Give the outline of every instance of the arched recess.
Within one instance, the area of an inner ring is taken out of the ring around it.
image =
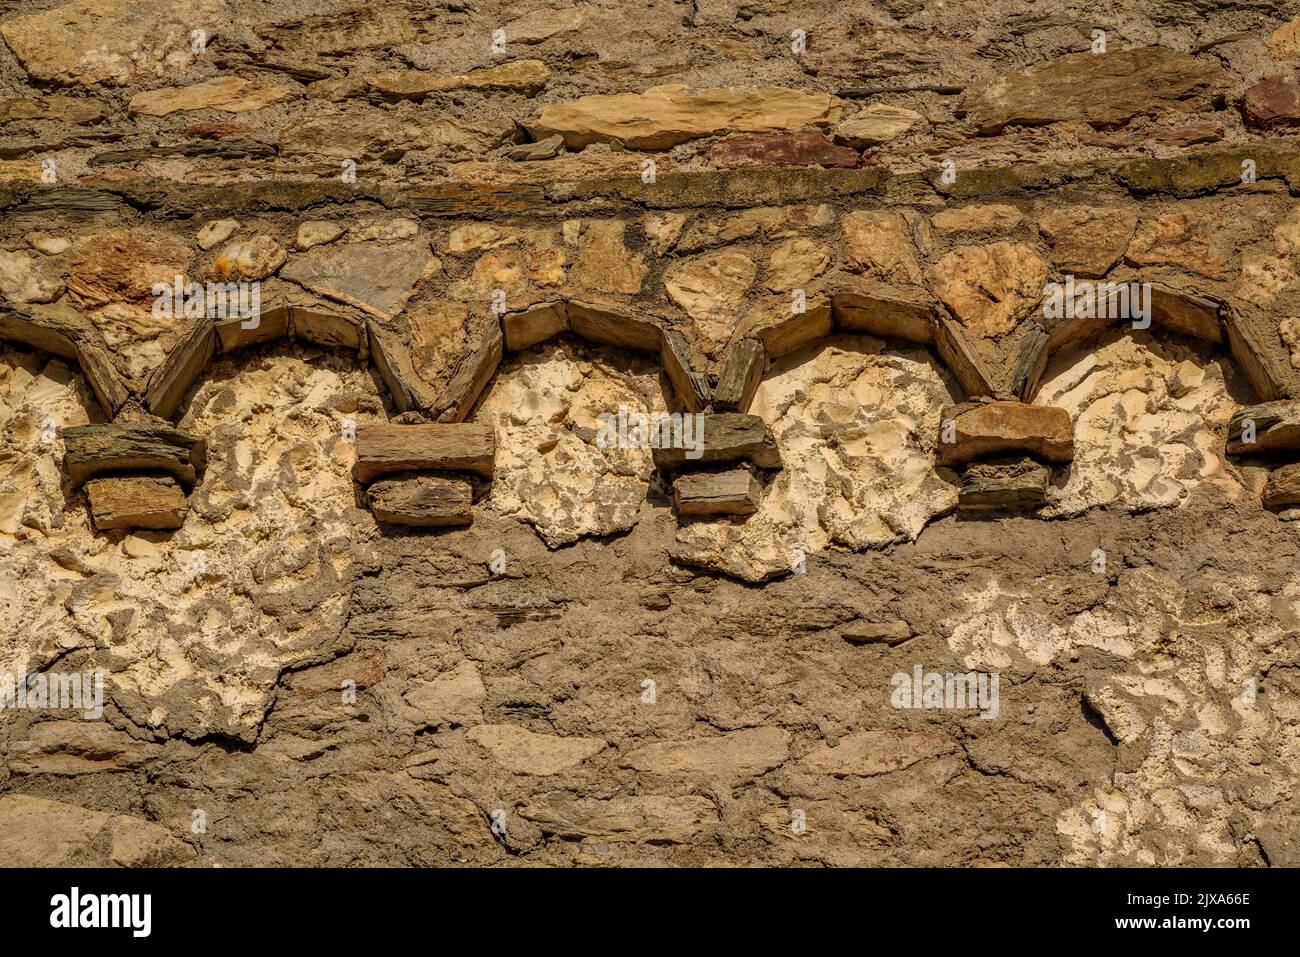
[[[884,339],[900,339],[928,347],[955,378],[969,397],[993,396],[996,391],[992,375],[961,328],[937,303],[918,297],[910,297],[893,288],[865,282],[848,291],[837,291],[808,302],[805,312],[762,317],[745,327],[728,347],[712,402],[717,411],[746,412],[768,363],[835,333],[864,334]]]
[[[86,379],[107,419],[113,419],[129,399],[128,391],[110,357],[109,351],[97,329],[51,311],[37,311],[0,303],[0,340],[7,340],[75,362]]]
[[[1250,382],[1260,401],[1272,401],[1285,396],[1284,381],[1277,360],[1267,350],[1240,306],[1191,292],[1152,282],[1149,302],[1152,331],[1164,330],[1201,339],[1221,347],[1226,345],[1232,357]],[[1051,322],[1035,320],[1035,325],[1022,341],[1011,376],[1009,392],[1027,402],[1035,395],[1051,356],[1060,349],[1082,342],[1111,327],[1134,328],[1132,318],[1108,317],[1070,317]]]
[[[469,361],[459,367],[441,407],[458,416],[491,426],[500,446],[490,501],[495,509],[530,524],[547,545],[555,548],[588,537],[623,533],[636,525],[656,474],[657,453],[630,435],[628,443],[602,444],[598,437],[602,424],[619,418],[620,411],[652,417],[665,413],[702,413],[708,405],[707,380],[693,370],[686,336],[665,321],[634,315],[602,303],[569,300],[539,303],[501,317],[500,358],[492,354],[491,331],[481,334],[477,348],[466,348],[467,356],[488,356],[487,365]],[[470,391],[456,385],[455,380],[474,386]]]

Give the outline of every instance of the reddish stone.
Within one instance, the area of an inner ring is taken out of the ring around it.
[[[1253,129],[1264,130],[1300,126],[1300,73],[1267,77],[1245,90],[1240,106],[1244,124]]]
[[[1030,455],[1048,462],[1069,462],[1073,456],[1073,433],[1071,420],[1064,409],[1003,400],[984,403],[970,403],[945,409],[940,425],[940,440],[935,451],[939,465],[958,467],[973,461],[1015,452]],[[949,419],[956,423],[947,437],[955,441],[945,441],[945,424]]]
[[[836,145],[824,135],[813,131],[789,133],[745,133],[732,135],[706,148],[702,153],[713,167],[727,169],[757,166],[815,166],[845,168],[854,168],[860,165],[861,157],[855,149]]]

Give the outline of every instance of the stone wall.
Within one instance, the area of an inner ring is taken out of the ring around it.
[[[23,828],[69,833],[68,861],[187,864],[681,863],[970,864],[1280,864],[1297,862],[1297,506],[1300,499],[1300,322],[1289,303],[1300,284],[1299,9],[1157,3],[1090,11],[1006,1],[969,14],[934,4],[280,4],[70,2],[18,5],[0,17],[0,421],[0,673],[103,672],[103,716],[17,708],[0,714],[0,845],[24,862]],[[916,669],[998,675],[999,712],[897,707],[893,677]],[[617,412],[702,415],[703,456],[603,442],[602,425]],[[1143,289],[1146,317],[1052,309],[1056,283]],[[187,284],[254,284],[255,317],[184,309]]]

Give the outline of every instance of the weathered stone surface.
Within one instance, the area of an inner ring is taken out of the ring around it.
[[[570,792],[556,791],[536,798],[519,810],[520,816],[537,825],[544,834],[552,834],[564,839],[609,842],[645,842],[679,844],[691,843],[701,832],[718,827],[718,813],[713,803],[705,798],[696,796],[675,797],[654,795],[615,797],[604,799],[578,797]]]
[[[1290,508],[1300,505],[1300,464],[1291,463],[1278,467],[1270,472],[1262,494],[1262,500],[1265,507],[1272,509]]]
[[[456,667],[414,687],[404,695],[405,702],[417,711],[424,725],[434,727],[450,724],[464,725],[481,720],[483,702],[486,696],[486,689],[477,666],[473,661],[464,661]]]
[[[325,245],[338,239],[347,231],[344,225],[328,221],[313,220],[304,222],[298,228],[295,240],[295,248],[301,251],[307,250],[319,245]]]
[[[568,149],[581,149],[590,144],[618,139],[631,149],[665,150],[692,139],[723,132],[763,132],[833,124],[839,118],[838,100],[828,95],[773,87],[751,88],[708,88],[692,90],[681,84],[652,87],[644,92],[586,96],[574,101],[548,105],[532,120],[524,123],[535,140],[561,134]]]
[[[766,366],[767,357],[762,343],[758,339],[745,338],[732,343],[728,348],[713,399],[714,408],[718,411],[747,412]]]
[[[484,398],[476,419],[494,424],[499,438],[497,474],[487,504],[493,511],[529,523],[550,548],[571,544],[585,535],[609,535],[631,529],[641,519],[654,469],[650,449],[634,441],[602,443],[602,416],[616,417],[621,409],[648,416],[667,410],[660,384],[659,355],[617,354],[583,343],[562,339],[507,359]]]
[[[711,166],[722,169],[730,169],[754,166],[814,166],[840,168],[854,168],[860,165],[861,157],[855,149],[836,145],[823,134],[812,130],[792,133],[738,133],[710,145],[702,151],[702,155]]]
[[[1219,315],[1219,305],[1214,301],[1191,293],[1153,282],[1150,293],[1150,304],[1152,321],[1180,333],[1203,339],[1217,344],[1224,342],[1224,335]]]
[[[912,284],[921,283],[922,277],[911,229],[901,213],[885,210],[851,212],[845,215],[842,223],[845,246],[845,260],[848,268],[872,278]]]
[[[456,478],[413,474],[378,480],[367,489],[367,501],[376,521],[392,524],[420,527],[437,527],[467,525],[473,520],[472,507],[473,488],[469,481]]]
[[[1292,72],[1267,77],[1247,88],[1241,97],[1240,110],[1243,120],[1247,127],[1263,131],[1300,126],[1300,74]]]
[[[743,779],[765,773],[783,764],[788,757],[790,734],[783,729],[772,727],[759,727],[735,731],[712,738],[658,742],[633,750],[623,761],[624,765],[639,771],[672,776],[696,776],[727,779]]]
[[[17,97],[0,100],[0,124],[21,120],[46,119],[74,125],[82,125],[92,123],[104,117],[106,109],[103,101],[86,97],[74,97],[61,94],[55,94],[37,98],[31,97]]]
[[[155,867],[176,866],[192,862],[196,856],[194,849],[176,838],[166,829],[137,817],[108,813],[22,794],[0,795],[0,853],[13,867]]]
[[[959,495],[959,509],[964,512],[1016,511],[1034,511],[1046,505],[1048,485],[1051,479],[1050,467],[1026,458],[1008,458],[1010,459],[975,462],[968,465],[962,477],[962,485]]]
[[[787,240],[773,248],[766,271],[765,285],[768,290],[775,292],[784,292],[804,287],[827,269],[830,263],[830,251],[824,246],[809,239],[800,237]]]
[[[1227,451],[1233,454],[1258,454],[1300,451],[1300,404],[1295,400],[1285,399],[1244,407],[1235,411],[1228,426]],[[1253,441],[1245,441],[1248,431],[1247,425],[1252,423],[1255,435]]]
[[[877,103],[871,105],[864,110],[845,119],[835,127],[834,140],[859,150],[887,143],[901,136],[923,120],[921,115],[906,108]]]
[[[337,310],[320,305],[299,304],[295,302],[290,308],[291,333],[296,340],[315,344],[330,348],[341,348],[356,351],[367,341],[367,331],[364,323]]]
[[[269,236],[261,234],[245,240],[230,244],[223,249],[209,270],[209,278],[223,281],[252,281],[264,279],[272,274],[284,264],[287,255],[282,246]]]
[[[1073,432],[1069,416],[1063,409],[1004,400],[983,403],[971,403],[944,409],[943,422],[955,422],[951,432],[954,442],[940,441],[936,447],[936,461],[945,466],[960,466],[976,460],[1012,452],[1024,452],[1049,462],[1070,462],[1074,453]]]
[[[742,325],[740,335],[760,340],[769,358],[780,358],[832,333],[834,322],[830,300],[823,297],[806,302],[804,312],[794,312],[788,303],[782,300],[770,305],[762,312],[756,312],[752,320]]]
[[[367,425],[358,428],[356,437],[357,457],[352,473],[360,483],[367,484],[379,478],[403,472],[444,471],[465,471],[490,479],[493,475],[496,447],[495,434],[491,427],[475,423],[436,424],[411,425]]]
[[[573,767],[605,749],[607,743],[600,739],[581,737],[567,737],[534,732],[517,725],[494,724],[474,726],[467,733],[467,738],[473,743],[485,748],[500,765],[517,774],[548,776]]]
[[[1041,301],[1047,273],[1046,264],[1024,243],[999,242],[990,245],[958,247],[938,261],[929,273],[935,294],[948,305],[963,327],[973,335],[983,338],[998,337],[1010,331]]]
[[[1201,349],[1178,338],[1129,329],[1105,331],[1099,340],[1075,343],[1053,354],[1040,388],[1031,395],[1034,403],[1059,407],[1074,423],[1074,458],[1068,471],[1060,470],[1066,479],[1041,514],[1045,517],[1070,516],[1109,503],[1129,512],[1179,506],[1191,500],[1198,488],[1217,486],[1236,496],[1241,487],[1224,472],[1223,434],[1235,405],[1228,392],[1224,371],[1217,362],[1206,365]]]
[[[931,219],[932,225],[938,230],[948,232],[1003,231],[1012,229],[1022,221],[1023,215],[1016,207],[1003,204],[986,204],[947,209],[935,214]]]
[[[1113,207],[1070,206],[1048,211],[1039,217],[1039,228],[1051,247],[1053,260],[1062,273],[1092,278],[1104,276],[1122,257],[1136,228],[1137,216],[1134,211]]]
[[[801,766],[813,771],[838,777],[853,776],[873,776],[902,770],[920,762],[957,750],[955,742],[945,736],[928,732],[889,730],[871,730],[850,733],[844,736],[833,746],[826,744],[818,745],[800,761]]]
[[[167,426],[144,424],[75,425],[61,431],[65,447],[64,467],[70,482],[76,486],[95,476],[124,472],[161,471],[170,474],[186,485],[192,485],[206,464],[206,442],[199,437]]]
[[[709,401],[708,379],[692,370],[689,358],[689,346],[684,336],[676,330],[665,330],[659,357],[680,404],[689,412],[702,412]]]
[[[757,274],[757,267],[752,259],[739,251],[728,250],[676,263],[664,274],[664,288],[669,298],[690,316],[702,340],[706,353],[712,353],[722,343],[728,340],[741,318],[741,308]]]
[[[217,344],[214,320],[204,318],[192,322],[168,353],[162,365],[157,368],[149,378],[145,399],[146,408],[154,415],[164,418],[170,417],[179,406],[184,396],[215,353]]]
[[[700,465],[747,460],[759,468],[776,469],[781,467],[781,459],[775,442],[763,420],[757,415],[737,413],[705,413],[703,420],[703,447],[701,456],[688,458],[687,453],[694,450],[679,448],[655,448],[653,457],[656,467],[669,472]]]
[[[1212,279],[1223,277],[1227,269],[1225,258],[1227,251],[1208,225],[1182,211],[1176,211],[1140,220],[1132,240],[1125,254],[1125,260],[1134,266],[1155,265],[1168,265],[1177,266]]]
[[[940,314],[936,319],[934,345],[941,359],[969,397],[992,396],[995,391],[992,377],[984,362],[958,323]]]
[[[157,755],[157,747],[139,741],[99,720],[84,720],[80,714],[76,719],[45,721],[34,725],[15,741],[9,760],[10,768],[20,774],[48,774],[68,776],[107,771],[128,771],[141,766]]]
[[[192,86],[165,88],[138,93],[131,100],[128,107],[130,113],[151,116],[164,116],[177,112],[212,109],[233,113],[241,113],[261,109],[272,104],[293,98],[300,95],[290,86],[250,81],[241,77],[227,76],[213,79]]]
[[[1259,398],[1265,401],[1277,399],[1284,395],[1282,374],[1275,356],[1261,344],[1261,334],[1252,328],[1252,324],[1246,315],[1235,309],[1229,308],[1223,313],[1223,328],[1234,360],[1246,375]]]
[[[391,101],[410,100],[421,102],[431,93],[466,89],[475,90],[519,92],[530,97],[544,89],[551,72],[541,60],[521,60],[474,70],[464,74],[453,74],[416,70],[395,70],[378,73],[367,78],[367,87],[380,98]]]
[[[616,309],[600,305],[575,301],[569,301],[566,311],[569,327],[573,332],[593,342],[611,345],[634,350],[658,353],[662,342],[662,329],[658,323],[626,314]]]
[[[1086,51],[1059,57],[1004,75],[970,97],[965,105],[972,121],[982,133],[996,133],[1011,125],[1035,126],[1078,119],[1099,128],[1119,126],[1138,116],[1206,108],[1215,97],[1225,95],[1233,82],[1230,74],[1216,65],[1157,47],[1147,47],[1096,54]]]
[[[280,276],[319,294],[356,307],[379,318],[390,319],[403,309],[433,261],[424,244],[413,243],[404,245],[361,244],[324,247],[320,245],[292,258],[280,271]]]
[[[168,477],[136,476],[112,476],[88,480],[85,489],[95,527],[101,531],[132,528],[155,529],[176,529],[183,526],[188,507],[185,495],[175,480]]]
[[[327,663],[304,668],[288,675],[284,682],[287,688],[295,694],[309,696],[331,693],[340,693],[348,688],[346,682],[350,682],[358,690],[364,690],[380,682],[384,676],[384,654],[377,651],[358,651],[343,655]]]
[[[864,332],[883,338],[899,338],[927,345],[935,341],[936,306],[934,302],[917,294],[906,287],[901,288],[874,282],[856,282],[844,291],[836,291],[832,297],[835,326],[843,331]]]
[[[749,469],[740,468],[724,472],[699,472],[683,474],[674,481],[674,504],[677,514],[683,516],[722,515],[748,515],[757,511],[762,495],[762,486]]]
[[[575,259],[568,279],[577,287],[611,293],[634,294],[640,291],[647,268],[643,260],[629,251],[624,242],[624,223],[616,221],[607,220],[585,223],[583,244]]]
[[[177,274],[185,275],[193,254],[185,246],[170,236],[149,230],[115,228],[97,233],[87,239],[70,256],[67,284],[69,291],[87,306],[92,307],[114,302],[151,301],[154,284],[172,285]]]
[[[58,277],[25,251],[9,252],[0,250],[0,296],[10,302],[22,304],[45,303],[55,301],[64,291],[64,284]]]
[[[567,307],[563,302],[542,304],[521,312],[507,314],[502,321],[506,349],[513,352],[531,347],[568,330]]]
[[[854,622],[842,628],[841,637],[852,644],[880,644],[897,645],[912,637],[913,631],[907,622],[899,620],[878,622]]]
[[[140,78],[165,75],[167,71],[185,67],[195,59],[189,33],[200,25],[211,34],[224,25],[225,0],[144,0],[73,0],[58,6],[11,19],[0,28],[0,34],[31,77],[61,85],[126,84]]]
[[[209,250],[226,241],[241,227],[241,223],[234,219],[221,219],[208,222],[200,229],[196,237],[196,244],[203,250]]]

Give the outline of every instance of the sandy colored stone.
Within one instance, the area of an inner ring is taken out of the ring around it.
[[[634,294],[640,291],[647,268],[643,260],[629,251],[624,241],[624,225],[621,221],[603,220],[585,223],[582,245],[575,257],[569,276],[571,283],[578,288],[625,294]]]
[[[476,69],[464,74],[452,74],[415,70],[395,70],[378,73],[368,78],[367,83],[370,89],[384,99],[421,101],[431,93],[465,89],[476,90],[517,92],[532,96],[544,89],[551,72],[541,60],[520,60],[495,66]]]
[[[1300,59],[1300,18],[1296,18],[1284,24],[1272,32],[1265,41],[1266,47],[1270,56],[1277,60],[1285,60]]]
[[[1137,216],[1134,211],[1113,207],[1072,206],[1048,211],[1039,217],[1039,228],[1051,248],[1053,261],[1062,273],[1092,278],[1104,276],[1122,257],[1137,226]]]
[[[825,246],[805,238],[793,238],[785,241],[774,247],[768,262],[765,280],[765,287],[774,292],[787,291],[803,287],[825,271],[830,263],[830,252]]]
[[[260,234],[231,244],[222,250],[210,268],[208,274],[209,278],[221,281],[251,281],[263,279],[271,275],[283,265],[288,254],[280,244],[266,234]]]
[[[213,248],[229,239],[233,234],[241,228],[241,223],[234,219],[222,219],[206,222],[198,232],[195,240],[199,248],[206,251]]]
[[[791,735],[785,730],[774,727],[759,727],[735,731],[716,736],[682,741],[667,741],[648,744],[629,753],[623,761],[624,766],[648,773],[675,776],[698,776],[726,779],[750,778],[778,767],[787,760]]]
[[[46,303],[54,301],[63,293],[65,286],[55,274],[43,267],[36,258],[24,252],[9,252],[0,250],[0,295],[6,300],[16,303]]]
[[[544,107],[535,119],[524,123],[535,140],[561,134],[569,149],[581,149],[590,144],[618,139],[631,149],[663,150],[693,139],[721,132],[760,132],[830,125],[839,118],[839,102],[832,96],[775,87],[745,88],[701,88],[692,90],[681,84],[652,87],[644,92],[586,96],[574,101],[554,103]]]
[[[22,794],[0,795],[0,853],[14,867],[160,867],[181,865],[195,860],[196,852],[165,828],[138,817],[104,812]]]
[[[499,764],[517,774],[548,776],[573,767],[605,749],[607,743],[601,739],[573,736],[561,736],[534,732],[517,725],[489,724],[472,727],[467,733],[468,740],[486,749]]]
[[[1209,226],[1181,211],[1177,211],[1140,219],[1125,256],[1126,261],[1135,266],[1154,265],[1173,265],[1212,279],[1221,277],[1226,273],[1225,251],[1221,249]]]
[[[1023,217],[1020,211],[1016,207],[1003,204],[989,204],[960,207],[944,210],[931,217],[931,223],[937,230],[949,232],[984,231],[1004,231],[1012,229],[1022,221]]]
[[[963,327],[973,335],[984,338],[1000,336],[1010,331],[1039,304],[1043,295],[1043,287],[1047,277],[1047,266],[1027,245],[1015,242],[1000,242],[989,245],[958,247],[938,261],[928,272],[935,294],[946,303]]]
[[[876,103],[840,122],[835,129],[834,140],[859,150],[887,143],[903,135],[924,119],[920,114],[902,107]]]
[[[242,113],[260,109],[299,96],[298,92],[289,86],[271,83],[250,81],[241,77],[228,76],[212,79],[192,86],[163,88],[139,93],[132,98],[128,106],[129,113],[151,116],[164,116],[177,112],[211,109],[232,113]]]
[[[1208,107],[1215,96],[1224,95],[1233,83],[1231,75],[1213,63],[1154,46],[1128,49],[1112,49],[1105,53],[1079,52],[1053,58],[1004,75],[968,94],[965,105],[972,121],[982,133],[998,133],[1008,126],[1035,126],[1078,119],[1102,129],[1121,125],[1136,117],[1167,112],[1190,112]]]
[[[473,661],[465,661],[430,681],[417,685],[404,695],[407,704],[419,712],[420,720],[430,726],[449,724],[471,724],[481,719],[483,702],[486,692],[478,667]]]
[[[172,477],[116,476],[95,479],[87,482],[85,489],[95,527],[100,531],[131,528],[158,529],[177,529],[183,526],[188,507],[184,492]]]
[[[915,245],[910,228],[903,216],[896,212],[883,210],[849,212],[844,216],[842,224],[846,265],[851,270],[862,273],[869,277],[914,284],[920,283],[922,278]]]
[[[144,78],[165,76],[171,71],[185,68],[197,58],[191,47],[190,32],[201,27],[214,36],[225,24],[225,0],[72,0],[64,4],[9,19],[0,29],[0,34],[31,77],[63,86],[109,83],[122,85]]]
[[[303,222],[298,228],[295,240],[295,248],[301,251],[307,250],[316,246],[329,244],[340,238],[347,231],[346,227],[335,222],[314,220]]]
[[[887,730],[870,730],[850,733],[842,737],[834,746],[823,744],[816,746],[799,763],[808,770],[837,777],[854,776],[873,776],[902,770],[918,763],[956,750],[956,744],[945,736],[927,732]]]
[[[579,839],[588,841],[689,844],[701,833],[718,825],[718,811],[710,800],[697,796],[676,797],[655,795],[621,796],[603,799],[577,797],[570,792],[559,791],[535,797],[519,811],[520,816],[537,825],[543,832],[569,840]]]
[[[1049,462],[1069,462],[1073,456],[1074,443],[1070,416],[1062,409],[1007,400],[983,403],[970,403],[944,410],[943,422],[956,423],[951,430],[952,443],[941,439],[936,446],[936,460],[942,465],[959,466],[977,460],[1012,452],[1024,452]]]
[[[695,259],[681,261],[671,266],[664,276],[664,289],[670,299],[687,313],[704,342],[705,351],[710,352],[729,339],[741,317],[741,308],[756,278],[757,268],[753,260],[740,251],[726,250]]]

